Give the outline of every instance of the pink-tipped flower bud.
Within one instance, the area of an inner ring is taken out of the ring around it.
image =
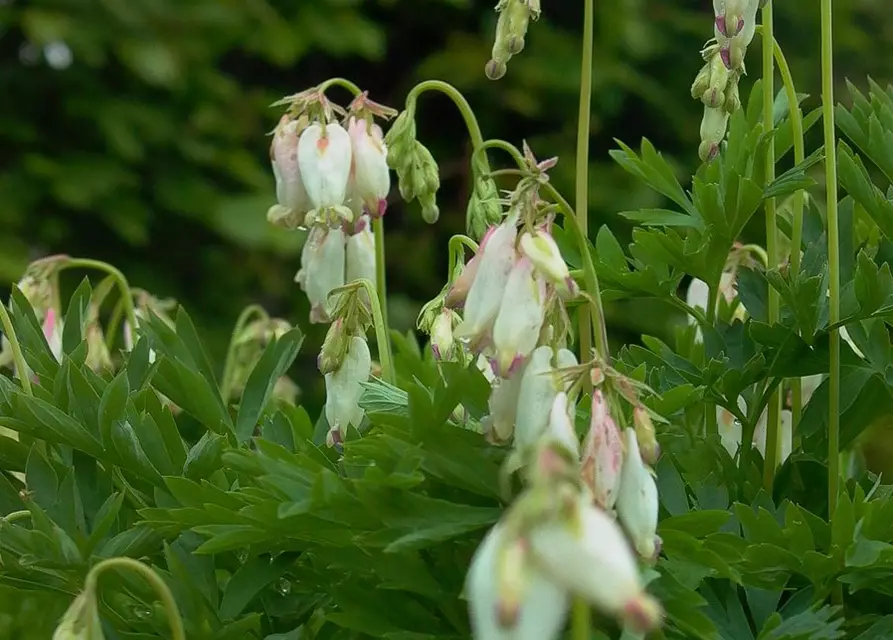
[[[715,158],[719,151],[719,145],[725,137],[729,114],[724,108],[713,108],[705,106],[700,132],[702,142],[699,147],[699,156],[703,162],[710,162]]]
[[[460,274],[452,283],[445,299],[445,305],[452,308],[456,308],[464,306],[466,300],[472,285],[476,277],[482,254],[485,250],[490,238],[491,238],[499,227],[497,226],[491,226],[484,234],[477,250],[475,254],[463,268]]]
[[[636,406],[633,413],[635,430],[641,454],[645,463],[652,466],[656,464],[660,454],[660,447],[657,441],[653,421],[647,409],[642,406]]]
[[[324,129],[320,123],[313,123],[304,130],[299,139],[297,151],[298,164],[306,191],[313,209],[320,210],[344,205],[352,163],[351,137],[338,123],[327,124]]]
[[[653,561],[657,550],[656,541],[656,532],[658,520],[658,491],[652,471],[643,463],[634,429],[627,428],[623,434],[626,453],[621,474],[620,488],[616,506],[618,516],[633,542],[637,552],[643,560]]]
[[[268,218],[272,223],[289,228],[296,228],[303,225],[304,216],[311,206],[302,178],[298,158],[299,135],[306,123],[292,119],[287,115],[283,115],[274,133],[271,149],[271,161],[276,183],[276,193],[279,206],[271,208]]]
[[[384,214],[387,206],[387,198],[390,188],[390,175],[387,163],[387,150],[380,127],[369,123],[364,119],[350,118],[348,129],[352,145],[351,194],[361,201],[371,216],[378,217]]]
[[[590,428],[584,443],[581,470],[582,479],[591,492],[596,505],[609,511],[614,508],[619,493],[623,460],[623,447],[620,431],[608,410],[608,404],[601,390],[597,389],[593,393],[591,409]]]
[[[506,283],[498,313],[493,326],[493,343],[497,352],[498,374],[507,377],[512,374],[512,367],[529,356],[536,346],[545,317],[545,307],[546,289],[545,282],[535,274],[533,264],[529,259],[521,257],[516,261]]]

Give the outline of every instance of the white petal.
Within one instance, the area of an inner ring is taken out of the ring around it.
[[[534,350],[521,378],[521,384],[518,404],[515,435],[515,446],[520,450],[533,447],[546,430],[553,401],[559,390],[555,380],[551,363],[553,352],[551,346],[543,346]]]
[[[493,329],[493,341],[497,351],[497,357],[500,374],[507,375],[513,362],[528,357],[536,346],[545,315],[545,283],[539,278],[535,278],[533,262],[526,258],[520,258],[516,263],[509,275],[497,317]]]
[[[623,433],[626,449],[626,453],[621,474],[620,490],[617,500],[616,508],[619,518],[630,535],[639,554],[645,559],[651,559],[655,556],[656,533],[658,518],[658,493],[654,477],[642,461],[634,429],[628,428]]]
[[[371,355],[365,339],[354,335],[351,340],[347,355],[339,370],[325,375],[326,391],[326,403],[325,407],[326,419],[332,429],[338,428],[343,432],[350,425],[358,427],[365,413],[358,404],[363,392],[362,384],[368,380],[371,373]]]
[[[307,127],[301,135],[298,145],[298,160],[300,171],[307,194],[314,209],[344,205],[352,159],[350,136],[339,124],[327,124],[324,136],[321,124],[315,123]]]

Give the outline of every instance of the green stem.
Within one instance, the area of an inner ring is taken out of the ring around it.
[[[258,315],[264,318],[268,318],[268,313],[259,305],[253,304],[246,307],[239,316],[234,327],[228,347],[224,364],[224,368],[220,388],[220,393],[225,405],[228,404],[232,393],[232,388],[234,381],[235,354],[237,346],[237,339],[254,315]]]
[[[719,297],[721,293],[720,289],[723,271],[721,268],[715,280],[708,283],[708,297],[706,313],[706,322],[708,326],[712,328],[716,325],[716,319]],[[708,402],[705,408],[705,432],[707,436],[718,435],[719,431],[715,404]]]
[[[390,340],[384,320],[380,300],[375,291],[375,285],[367,279],[358,279],[344,286],[332,290],[328,296],[335,296],[343,292],[354,292],[359,288],[365,289],[369,298],[382,372],[382,379],[391,384],[395,384],[396,380],[392,360]]]
[[[568,226],[575,237],[580,254],[583,261],[583,270],[585,277],[586,288],[591,298],[591,307],[595,314],[594,330],[597,353],[602,360],[607,363],[610,356],[599,284],[587,237],[584,233],[572,207],[551,183],[545,183],[542,187],[551,199],[559,206]],[[588,352],[585,356],[585,361],[590,360]]]
[[[591,609],[588,603],[580,597],[576,597],[573,602],[572,617],[572,640],[590,640],[592,623],[591,616]]]
[[[840,269],[837,188],[837,160],[835,134],[833,56],[832,0],[821,0],[822,78],[822,93],[826,183],[829,269],[830,323],[833,327],[840,319]],[[840,336],[838,327],[830,330],[829,426],[828,439],[829,446],[828,461],[829,468],[828,483],[828,497],[829,517],[833,520],[836,510],[839,487],[839,453],[840,347]]]
[[[383,219],[379,217],[373,221],[373,227],[375,242],[376,287],[381,313],[381,321],[384,327],[385,335],[389,337],[390,333],[387,304],[386,285],[385,237],[384,232]]]
[[[430,80],[419,83],[409,93],[406,100],[407,108],[413,107],[421,94],[427,91],[435,90],[447,95],[454,103],[459,110],[464,120],[472,142],[473,153],[484,145],[484,139],[479,125],[472,108],[460,91],[448,83],[438,80]],[[485,153],[481,160],[481,170],[489,173],[489,163]]]
[[[28,510],[22,510],[18,511],[12,512],[0,518],[0,523],[5,523],[10,524],[16,521],[26,519],[31,517],[31,512]]]
[[[26,395],[33,396],[29,370],[26,363],[10,317],[4,304],[0,303],[0,323],[2,323],[3,331],[11,347],[18,378]]]
[[[448,244],[449,265],[448,274],[448,282],[452,282],[456,268],[460,261],[464,264],[464,250],[466,247],[474,253],[478,251],[479,245],[470,238],[464,235],[458,234],[451,237]]]
[[[124,308],[123,299],[119,299],[113,308],[112,313],[106,326],[106,334],[105,338],[106,346],[110,351],[114,344],[116,333],[124,313]],[[135,334],[136,328],[131,326],[130,329],[132,337],[135,339]]]
[[[774,56],[782,79],[788,101],[792,130],[794,161],[795,165],[801,164],[805,159],[805,148],[802,111],[798,102],[794,81],[787,60],[777,39],[773,39]],[[790,266],[792,278],[796,278],[800,270],[805,194],[804,190],[799,190],[794,193],[792,200],[792,228]],[[798,377],[791,380],[792,398],[792,424],[795,428],[802,416],[802,380]]]
[[[75,258],[66,258],[60,262],[59,271],[69,268],[77,268],[98,270],[107,274],[115,280],[119,290],[124,307],[124,313],[132,331],[136,329],[137,321],[133,299],[133,292],[126,278],[121,271],[109,264],[101,261],[89,259]]]
[[[361,95],[362,91],[358,85],[347,79],[339,77],[328,79],[319,86],[318,90],[323,93],[333,86],[339,86],[349,91],[355,96]]]
[[[774,127],[774,102],[775,98],[774,67],[774,52],[775,46],[773,12],[773,3],[769,0],[762,10],[762,22],[763,38],[762,42],[763,124],[764,131],[769,133]],[[766,453],[763,477],[764,488],[771,492],[778,459],[778,441],[780,432],[781,404],[781,396],[776,390],[769,400],[766,433]],[[776,202],[773,198],[765,200],[767,252],[769,269],[779,265]],[[768,320],[770,324],[775,324],[779,321],[780,303],[779,293],[770,287],[768,303]],[[775,165],[776,161],[774,144],[769,144],[767,148],[766,167],[766,184],[775,180]]]
[[[581,67],[581,83],[578,114],[575,173],[575,202],[576,220],[584,240],[588,242],[588,226],[589,146],[591,131],[591,107],[594,39],[594,0],[584,0],[583,35]],[[592,349],[592,337],[593,321],[590,311],[590,306],[582,306],[579,312],[579,343],[582,363],[588,360]],[[604,359],[608,358],[607,345],[599,344],[598,350]],[[590,382],[587,377],[584,383],[584,393],[590,391]],[[600,300],[600,291],[590,291],[590,295]],[[599,324],[604,325],[603,314],[598,320]],[[587,246],[583,251],[589,253]]]
[[[168,586],[154,570],[142,563],[130,558],[122,557],[117,557],[104,560],[100,562],[92,568],[87,577],[84,591],[95,593],[99,576],[105,571],[112,568],[128,570],[138,573],[149,583],[160,599],[166,611],[173,640],[186,640],[182,619],[176,602]]]
[[[526,169],[526,163],[520,150],[514,145],[504,140],[498,139],[488,139],[473,151],[472,158],[472,164],[476,163],[480,161],[482,155],[485,155],[486,150],[493,149],[498,149],[507,152],[514,160],[518,168],[522,171]]]

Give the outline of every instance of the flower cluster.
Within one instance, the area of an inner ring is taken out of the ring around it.
[[[567,303],[578,296],[578,289],[551,231],[551,208],[539,198],[538,190],[554,160],[537,162],[527,148],[528,173],[506,200],[508,211],[504,220],[488,229],[470,262],[452,269],[451,280],[440,295],[423,309],[418,325],[430,335],[434,358],[478,365],[491,383],[489,414],[481,422],[481,431],[493,442],[513,445],[505,473],[521,471],[526,487],[479,547],[468,574],[466,588],[474,634],[477,639],[506,638],[547,640],[560,636],[571,596],[579,596],[633,630],[648,631],[661,624],[660,605],[645,592],[638,562],[653,562],[659,553],[657,488],[651,466],[659,455],[651,416],[638,397],[643,388],[598,361],[581,363],[566,346],[569,329]],[[576,427],[579,396],[586,385],[594,386],[588,434],[581,449]]]
[[[714,0],[715,27],[714,36],[700,53],[705,63],[697,75],[691,88],[691,96],[704,104],[704,112],[700,131],[701,141],[699,155],[703,162],[710,162],[719,153],[719,146],[725,135],[729,117],[741,107],[738,85],[740,77],[746,73],[744,59],[747,48],[754,37],[756,26],[756,14],[761,0]]]
[[[507,64],[513,56],[521,52],[524,48],[526,35],[530,20],[537,20],[541,14],[540,0],[499,0],[496,9],[498,16],[495,38],[490,60],[485,67],[486,75],[492,80],[497,80],[503,77],[507,70]]]
[[[301,257],[301,268],[295,278],[311,301],[311,322],[326,323],[332,321],[330,292],[360,277],[375,281],[375,248],[370,222],[385,215],[390,187],[390,174],[387,162],[388,151],[381,128],[374,122],[374,116],[391,117],[393,111],[371,101],[363,94],[357,97],[346,110],[330,103],[321,90],[313,89],[283,100],[289,107],[274,131],[270,154],[276,185],[277,203],[268,210],[267,217],[271,223],[289,229],[311,229]]]
[[[268,221],[288,229],[310,229],[301,256],[301,266],[295,278],[311,304],[310,322],[331,324],[317,362],[325,377],[326,397],[325,415],[329,425],[328,445],[340,445],[349,427],[359,428],[365,414],[359,405],[364,383],[370,378],[373,364],[365,333],[371,323],[369,296],[377,282],[376,243],[371,224],[384,216],[391,184],[389,162],[395,159],[375,118],[392,118],[397,112],[371,101],[363,92],[345,109],[330,103],[322,86],[280,100],[289,107],[273,133],[271,156],[278,203],[268,210]],[[414,186],[407,195],[425,196],[427,186],[439,187],[436,171],[432,181],[426,163],[400,162],[401,193]],[[414,139],[414,122],[402,116],[392,129],[402,126]],[[418,152],[418,144],[410,144],[410,155]]]

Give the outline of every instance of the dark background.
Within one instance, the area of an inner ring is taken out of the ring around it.
[[[482,73],[492,44],[495,0],[0,0],[0,284],[17,280],[28,261],[58,252],[106,260],[122,269],[133,285],[182,302],[203,330],[213,358],[221,364],[231,328],[242,306],[255,302],[303,327],[310,335],[295,376],[310,401],[317,400],[322,379],[313,369],[322,328],[308,326],[306,300],[293,282],[304,234],[275,231],[265,222],[265,211],[275,201],[266,137],[279,116],[269,103],[337,75],[353,79],[376,100],[399,108],[414,82],[437,77],[461,88],[474,107],[486,136],[529,141],[540,158],[558,155],[562,159],[551,175],[559,188],[572,198],[582,1],[542,0],[543,18],[531,26],[526,50],[511,61],[506,78],[494,84]],[[701,63],[698,52],[712,32],[712,3],[692,0],[598,0],[590,176],[590,225],[609,224],[622,239],[630,230],[616,212],[663,203],[619,169],[607,156],[615,137],[635,146],[645,135],[676,165],[684,185],[696,167],[701,105],[690,98],[689,87]],[[463,230],[468,184],[469,145],[461,118],[446,98],[427,93],[420,101],[419,134],[441,164],[440,222],[426,226],[415,205],[394,204],[386,217],[390,313],[396,329],[412,328],[419,306],[441,289],[446,269],[446,238]],[[888,0],[835,0],[836,74],[843,100],[845,77],[864,87],[867,73],[883,84],[893,80],[893,17]],[[791,64],[799,92],[811,93],[807,108],[816,106],[820,75],[818,0],[777,0],[776,31]],[[642,302],[609,305],[609,328],[613,341],[635,340],[639,333],[663,335],[677,319],[669,310]],[[758,38],[746,59],[753,76],[759,76]],[[753,225],[753,241],[761,241],[760,220]],[[330,96],[346,103],[349,97],[335,89]],[[750,82],[741,83],[745,101]]]

